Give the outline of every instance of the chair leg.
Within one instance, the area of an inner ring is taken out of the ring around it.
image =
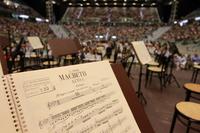
[[[185,101],[189,101],[190,99],[191,93],[192,92],[187,90],[186,93]]]
[[[174,113],[172,122],[170,130],[170,133],[174,133],[173,132],[176,122],[177,113],[178,113],[175,107],[175,112]]]
[[[159,78],[160,82],[160,88],[162,92],[163,89],[162,84],[163,86],[162,81],[162,74],[160,74],[158,73]]]
[[[196,70],[196,73],[194,78],[194,82],[195,84],[198,76],[198,70]]]
[[[191,121],[189,119],[188,121],[186,133],[189,133],[190,128],[191,124]]]
[[[196,70],[194,68],[192,75],[191,82],[195,81],[194,80]]]
[[[146,88],[148,83],[149,77],[149,72],[150,71],[146,70],[146,74],[145,83],[145,88]]]
[[[150,85],[152,81],[153,72],[150,72]]]
[[[163,80],[163,85],[165,89],[166,87],[167,82],[168,78],[167,80],[168,77],[169,76],[164,73],[162,73],[161,77]]]

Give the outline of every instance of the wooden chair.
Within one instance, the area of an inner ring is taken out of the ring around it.
[[[149,74],[148,67],[153,66],[157,66],[158,68],[159,64],[159,63],[155,61],[154,60],[153,58],[152,61],[148,62],[146,65],[146,72],[145,83],[145,87],[147,87],[148,80]]]
[[[191,82],[196,83],[197,78],[199,70],[200,70],[200,65],[196,64],[194,64],[193,67],[193,72],[191,80]]]
[[[185,83],[183,87],[186,91],[186,94],[185,101],[189,101],[191,97],[192,98],[199,100],[200,100],[200,97],[196,97],[198,96],[196,95],[195,96],[191,94],[195,94],[200,94],[200,84],[190,83]],[[200,96],[200,95],[197,95],[199,96]]]
[[[177,117],[178,119],[181,123],[187,127],[186,133],[190,133],[189,132],[190,129],[194,130],[198,132],[200,132],[200,129],[195,127],[192,127],[192,124],[198,124],[198,128],[200,124],[200,104],[192,102],[182,102],[184,101],[177,103],[175,107],[175,110],[171,126],[170,131],[170,133],[174,133],[173,132],[175,125]],[[187,123],[185,121],[186,119]]]
[[[162,91],[163,89],[163,84],[165,87],[165,78],[169,62],[170,62],[170,57],[166,58],[168,57],[162,57],[161,62],[160,61],[158,66],[148,66],[147,69],[146,73],[147,73],[146,77],[146,81],[145,86],[147,86],[149,80],[150,84],[151,83],[153,74],[154,73],[158,74],[158,77],[160,81],[160,87]],[[150,77],[150,82],[149,79],[149,75]]]
[[[42,62],[42,66],[45,68],[49,68],[56,67],[60,65],[60,62],[61,58],[59,57],[56,58],[52,56],[53,57],[49,57],[48,55],[47,59],[46,59]]]

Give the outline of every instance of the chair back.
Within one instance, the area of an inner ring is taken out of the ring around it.
[[[169,65],[171,62],[171,56],[167,57],[163,55],[162,54],[159,58],[159,65],[161,68],[162,72],[165,72],[165,74],[168,70]]]
[[[127,73],[128,76],[130,76],[130,73],[132,68],[133,62],[134,64],[135,55],[132,54],[122,59],[121,62],[124,68]]]

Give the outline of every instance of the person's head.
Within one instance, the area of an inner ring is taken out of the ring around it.
[[[194,57],[198,57],[198,54],[196,53],[195,52]]]

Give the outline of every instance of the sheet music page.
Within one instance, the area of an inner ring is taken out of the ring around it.
[[[139,61],[142,65],[144,65],[151,61],[152,61],[152,59],[150,55],[148,50],[143,41],[134,41],[136,42],[132,42],[132,47],[133,45],[134,50]]]
[[[43,48],[43,46],[39,38],[40,37],[35,36],[34,36],[27,37],[28,40],[31,45],[32,48],[35,49],[39,49]]]
[[[140,130],[128,105],[111,67],[108,61],[102,61],[100,62],[96,62],[57,68],[36,71],[13,74],[12,76],[15,82],[15,87],[16,87],[26,124],[27,132],[34,133],[140,133]]]
[[[1,81],[6,79],[4,78],[5,79],[1,78],[0,85],[0,133],[16,133],[16,130],[13,121],[15,119],[12,119],[11,111],[10,108],[7,95],[9,94],[7,93],[6,92],[5,87],[2,85],[5,84]],[[10,95],[9,96],[10,98]]]

